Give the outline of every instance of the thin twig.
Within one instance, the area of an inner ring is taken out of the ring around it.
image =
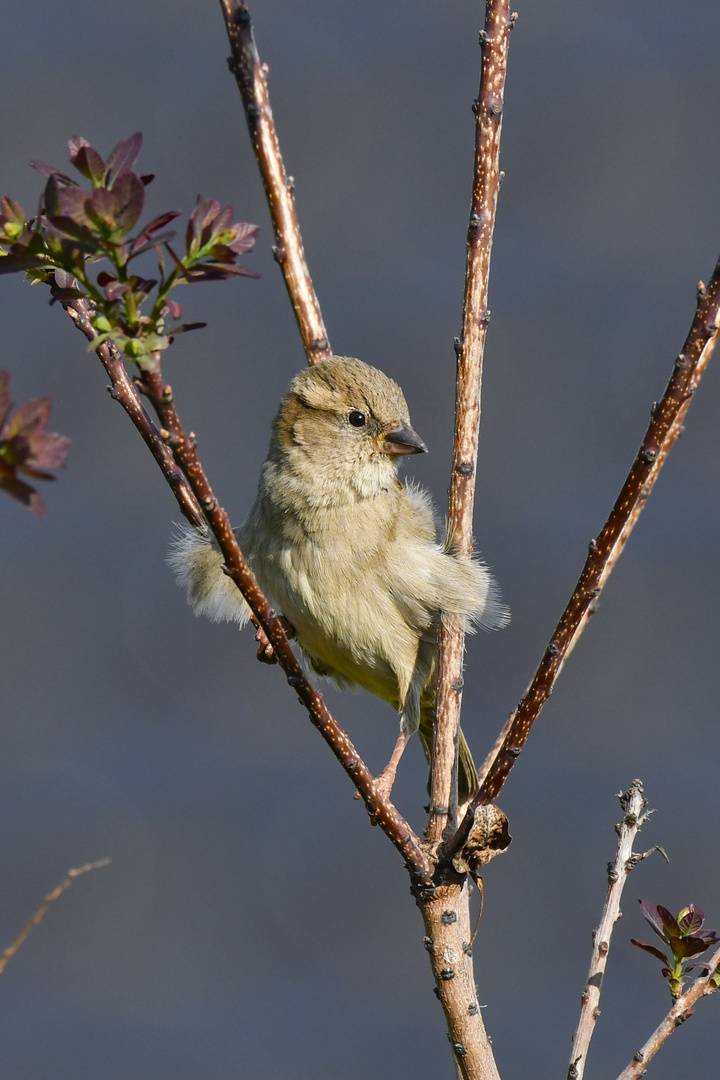
[[[564,664],[595,609],[598,598],[636,523],[670,449],[680,434],[687,409],[717,342],[720,313],[720,261],[715,268],[707,288],[700,282],[695,316],[682,351],[674,363],[674,369],[662,399],[653,406],[651,422],[622,489],[598,538],[590,543],[589,553],[578,583],[556,628],[533,680],[517,708],[508,720],[484,766],[481,776],[481,786],[456,834],[443,850],[443,858],[449,858],[461,849],[472,823],[475,806],[495,801],[529,735],[530,731]]]
[[[713,954],[708,962],[708,974],[694,980],[689,989],[676,1000],[667,1015],[640,1050],[634,1056],[632,1061],[619,1075],[617,1080],[636,1080],[644,1075],[648,1063],[677,1028],[693,1014],[695,1004],[702,997],[714,993],[717,989],[714,983],[720,964],[720,947]]]
[[[268,65],[261,64],[254,40],[250,14],[243,0],[220,0],[231,49],[229,64],[240,91],[252,143],[265,190],[275,234],[274,255],[280,266],[295,314],[309,363],[316,364],[332,355],[324,323],[307,265],[294,202],[294,180],[286,174],[268,95]]]
[[[160,436],[159,432],[133,388],[119,352],[111,341],[107,341],[95,350],[111,380],[110,393],[118,401],[122,396],[122,404],[159,466],[178,503],[183,514],[190,524],[196,527],[204,524],[204,517],[199,504],[186,478],[174,460],[172,452]],[[88,301],[79,299],[66,307],[68,315],[90,342],[98,335],[91,322],[91,307]]]
[[[616,828],[618,839],[615,860],[608,865],[608,890],[599,925],[593,932],[593,948],[586,986],[581,998],[581,1012],[571,1051],[567,1080],[582,1080],[585,1068],[589,1046],[599,1014],[599,1003],[603,979],[614,927],[621,915],[620,902],[625,883],[631,870],[645,856],[633,854],[633,846],[636,835],[649,816],[643,812],[647,804],[641,781],[635,780],[629,789],[618,796],[623,810],[623,820]]]
[[[46,896],[42,904],[12,944],[5,949],[0,959],[0,975],[4,970],[7,962],[15,953],[33,929],[41,920],[49,908],[77,877],[96,869],[106,866],[110,861],[109,857],[87,864],[75,869],[70,869],[62,882]]]
[[[510,0],[487,0],[484,30],[480,36],[482,63],[479,94],[472,107],[475,113],[475,151],[473,185],[468,232],[462,330],[462,336],[456,340],[457,376],[454,452],[449,498],[448,533],[459,556],[470,557],[473,545],[472,529],[481,404],[481,390],[484,347],[490,313],[487,306],[491,251],[501,177],[499,163],[505,79],[510,35],[516,16],[510,14]],[[437,703],[432,762],[432,797],[427,835],[430,841],[440,841],[449,820],[455,828],[457,811],[457,745],[463,681],[464,634],[463,626],[442,626],[440,638]]]

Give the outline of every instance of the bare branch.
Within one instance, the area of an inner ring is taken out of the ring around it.
[[[468,900],[469,883],[466,879],[465,884],[455,883],[439,886],[431,898],[420,903],[426,933],[424,943],[429,955],[436,984],[435,992],[442,1005],[448,1028],[448,1035],[457,1071],[466,1080],[499,1080],[499,1075],[482,1017],[474,979]]]
[[[8,960],[12,957],[36,925],[41,921],[48,909],[73,882],[77,877],[96,869],[106,866],[110,861],[109,857],[87,864],[75,869],[70,869],[61,883],[47,895],[39,908],[12,944],[5,949],[0,959],[0,975],[3,972]]]
[[[497,203],[500,184],[499,158],[509,38],[516,16],[510,13],[510,0],[487,0],[485,26],[481,34],[482,66],[478,99],[472,104],[476,116],[474,174],[468,233],[462,335],[455,343],[457,358],[457,378],[454,453],[449,498],[448,532],[459,555],[469,558],[473,545],[472,528],[479,432],[484,346],[490,314],[487,306],[490,262]],[[457,626],[442,626],[440,638],[437,703],[432,762],[432,792],[428,836],[431,841],[439,841],[449,821],[455,827],[457,811],[457,745],[463,681],[464,629]]]
[[[716,345],[720,318],[720,261],[715,268],[707,288],[701,283],[698,289],[696,312],[682,351],[674,363],[674,370],[661,400],[653,406],[651,422],[622,489],[598,538],[590,543],[589,553],[578,583],[556,628],[533,680],[517,708],[508,720],[482,770],[480,788],[456,834],[442,853],[445,858],[452,857],[462,846],[472,823],[474,807],[495,800],[525,743],[535,721],[567,659],[595,609],[598,598],[636,523],[670,449],[680,434],[687,409]]]
[[[416,890],[416,898],[424,921],[426,933],[424,943],[429,953],[436,984],[436,994],[441,1002],[446,1016],[449,1037],[458,1074],[466,1080],[497,1080],[498,1075],[490,1043],[480,1014],[473,974],[472,953],[473,934],[470,928],[469,896],[471,887],[467,874],[476,882],[482,898],[482,881],[479,876],[481,868],[508,848],[511,839],[506,816],[496,807],[481,807],[478,811],[475,826],[461,855],[457,856],[453,867],[441,867],[436,875],[437,888],[423,893]]]
[[[250,14],[243,0],[220,0],[231,47],[230,67],[240,91],[251,139],[263,182],[275,232],[274,255],[280,266],[295,314],[309,363],[316,364],[332,355],[324,323],[307,265],[294,202],[293,178],[286,175],[268,94],[268,65],[261,64],[253,36]]]
[[[623,820],[616,828],[618,836],[617,848],[614,861],[608,865],[608,890],[599,925],[593,932],[593,951],[586,986],[583,992],[580,1018],[573,1041],[567,1080],[582,1080],[589,1046],[599,1014],[599,1003],[603,979],[614,927],[621,915],[620,904],[623,889],[630,872],[642,857],[633,854],[633,846],[636,835],[649,816],[643,812],[647,804],[641,781],[635,780],[629,789],[618,796],[624,813]]]
[[[717,988],[714,981],[720,964],[720,947],[713,954],[708,962],[708,974],[695,980],[686,992],[676,999],[667,1015],[640,1050],[635,1054],[631,1063],[622,1072],[616,1080],[636,1080],[645,1074],[648,1063],[677,1028],[693,1014],[695,1003],[702,997],[716,992]]]

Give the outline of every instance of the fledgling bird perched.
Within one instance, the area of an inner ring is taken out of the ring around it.
[[[389,764],[375,783],[389,796],[399,759],[411,734],[419,728],[427,752],[432,743],[436,659],[440,621],[465,620],[469,627],[501,628],[510,618],[491,573],[481,561],[456,558],[450,542],[438,543],[429,494],[397,478],[398,458],[427,450],[411,425],[402,389],[384,373],[356,359],[335,357],[296,375],[280,405],[254,503],[246,522],[236,531],[239,545],[268,600],[290,622],[313,669],[345,686],[356,684],[389,702],[400,712],[400,735]],[[207,534],[186,528],[175,541],[168,558],[196,614],[246,624],[251,611],[233,582],[222,572],[223,558]],[[459,802],[465,802],[477,788],[477,773],[462,732],[460,736]]]

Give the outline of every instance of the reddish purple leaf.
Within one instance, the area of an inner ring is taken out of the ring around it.
[[[198,196],[196,206],[189,219],[186,234],[186,249],[189,253],[194,246],[202,247],[207,243],[212,235],[212,225],[221,210],[218,200],[208,199]]]
[[[36,429],[44,426],[49,418],[51,403],[49,398],[38,398],[29,400],[17,408],[9,422],[3,427],[2,434],[5,439],[10,439],[20,434],[28,440]]]
[[[47,206],[47,211],[49,216],[63,215],[71,218],[80,224],[89,225],[87,207],[89,200],[88,192],[80,188],[56,187],[58,211],[53,211]],[[51,180],[48,186],[55,183]]]
[[[668,909],[661,905],[657,905],[657,913],[661,920],[665,929],[666,934],[668,934],[679,937],[681,936],[680,928],[674,916]]]
[[[131,251],[130,258],[134,258],[150,249],[166,244],[176,236],[176,230],[169,230],[165,232],[153,237],[146,242],[142,243],[142,233],[138,236],[131,246],[130,251]]]
[[[40,160],[35,159],[30,162],[31,167],[35,169],[48,178],[54,178],[62,184],[66,186],[74,187],[78,186],[74,180],[63,173],[58,169]]]
[[[9,377],[7,372],[0,372],[0,408],[2,412],[2,422],[0,426],[0,489],[22,502],[36,513],[44,513],[42,501],[32,487],[19,478],[20,473],[39,479],[54,479],[47,470],[63,466],[70,444],[70,440],[56,433],[46,432],[44,428],[50,413],[50,400],[46,397],[25,402],[8,420],[9,402]]]
[[[70,161],[84,176],[92,181],[94,186],[102,184],[105,173],[105,163],[95,149],[82,136],[76,136],[69,139],[68,146]]]
[[[236,255],[246,254],[254,248],[259,232],[259,226],[246,223],[237,223],[234,227],[236,231],[236,235],[232,242],[227,245]]]
[[[659,936],[664,938],[665,934],[665,926],[657,907],[642,899],[639,900],[642,913],[644,917]]]
[[[105,188],[97,188],[87,200],[86,204],[88,216],[98,226],[107,225],[112,226],[119,206],[115,193]]]
[[[138,221],[143,209],[145,194],[143,185],[138,176],[131,172],[124,172],[118,179],[113,188],[113,193],[116,198],[118,207],[115,220],[117,229],[123,234],[127,233]]]
[[[32,447],[32,457],[28,460],[31,467],[24,470],[31,475],[39,476],[42,471],[44,479],[53,479],[46,474],[46,470],[55,469],[63,467],[71,444],[70,439],[57,433],[43,432],[34,436]]]
[[[24,225],[25,221],[24,212],[19,204],[8,197],[3,197],[0,203],[2,211],[0,218],[1,223],[11,222],[17,225]]]
[[[707,975],[714,969],[707,963],[700,962],[689,965],[685,968],[685,971],[688,972],[695,969],[701,969],[701,975]]]
[[[0,489],[24,504],[34,513],[39,516],[45,516],[46,509],[40,496],[32,487],[13,475],[6,475],[0,461]]]
[[[69,159],[74,166],[76,162],[77,155],[82,148],[90,146],[90,143],[82,136],[71,136],[67,143]]]
[[[205,328],[208,324],[205,322],[193,322],[170,328],[173,336],[179,333],[188,332],[198,329]]]
[[[83,299],[87,296],[84,292],[76,288],[68,288],[62,289],[52,286],[51,288],[52,298],[51,303],[58,302],[64,303],[77,299]]]
[[[108,300],[112,302],[116,301],[122,298],[126,293],[130,291],[130,285],[126,283],[122,283],[117,281],[107,285],[104,290]]]
[[[217,234],[228,229],[232,223],[232,207],[228,205],[220,210],[214,218],[212,231]]]
[[[98,243],[93,232],[66,215],[57,215],[47,218],[48,231],[58,236],[62,239],[68,239],[89,253],[95,253],[99,250]]]
[[[71,287],[76,283],[73,275],[61,269],[57,269],[54,273],[55,284],[62,289]]]
[[[144,227],[138,238],[151,239],[171,221],[180,216],[181,211],[175,210],[163,213],[152,220],[148,225]]]
[[[673,952],[676,959],[686,959],[700,955],[714,942],[710,942],[699,936],[687,936],[680,939],[676,945],[673,940]]]
[[[631,943],[637,947],[649,953],[658,959],[666,966],[669,962],[667,958],[660,950],[655,947],[639,941],[631,937]]]
[[[0,257],[0,274],[15,272],[28,269],[42,265],[47,260],[43,257],[38,255],[21,255],[9,254]]]
[[[681,933],[685,935],[694,933],[702,928],[704,921],[704,912],[694,904],[690,904],[678,914],[678,923]]]
[[[132,168],[138,157],[142,146],[143,138],[141,133],[137,132],[128,139],[117,144],[111,152],[107,160],[106,169],[106,183],[108,187],[112,187],[120,175]]]

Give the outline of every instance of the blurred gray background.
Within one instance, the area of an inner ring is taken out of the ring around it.
[[[452,1065],[406,876],[395,852],[353,799],[351,787],[275,670],[257,664],[251,635],[193,619],[163,560],[177,509],[145,447],[105,391],[106,376],[66,317],[17,276],[0,282],[1,365],[11,370],[14,401],[52,394],[51,428],[73,438],[67,470],[43,491],[49,514],[41,521],[7,498],[0,500],[0,817],[0,947],[8,944],[66,868],[108,855],[112,866],[74,883],[13,960],[0,981],[0,1076],[21,1080],[361,1080],[452,1076]],[[463,725],[480,759],[526,686],[625,474],[693,316],[695,287],[720,254],[720,10],[715,0],[554,0],[523,4],[511,44],[485,380],[476,535],[514,613],[509,629],[469,641]],[[639,775],[657,812],[639,845],[663,844],[672,862],[651,858],[632,874],[610,964],[587,1080],[617,1075],[670,1004],[657,963],[628,944],[631,935],[649,940],[636,897],[678,908],[693,900],[720,922],[718,767],[719,356],[702,382],[686,426],[628,547],[500,799],[515,838],[510,853],[487,869],[485,911],[476,946],[480,996],[503,1078],[563,1077],[620,811],[614,794]],[[412,463],[414,475],[444,504],[452,442],[454,336],[459,330],[482,4],[266,2],[251,7],[288,170],[294,177],[307,254],[335,352],[356,354],[399,379],[431,455]],[[0,52],[0,190],[32,209],[43,180],[26,163],[37,156],[63,167],[68,136],[82,133],[104,153],[138,128],[146,135],[140,169],[157,173],[147,210],[192,209],[197,194],[216,197],[262,228],[258,251],[246,260],[263,277],[185,291],[186,315],[210,326],[177,342],[164,367],[217,491],[238,524],[250,505],[277,400],[304,357],[271,249],[271,230],[236,88],[225,63],[228,46],[217,0],[142,2],[4,0]],[[717,1070],[719,1002],[706,1001],[650,1068],[656,1079],[709,1076]],[[328,693],[329,702],[375,770],[385,763],[397,729],[390,708],[365,694]],[[426,767],[416,744],[404,759],[395,793],[400,807],[421,829]]]

